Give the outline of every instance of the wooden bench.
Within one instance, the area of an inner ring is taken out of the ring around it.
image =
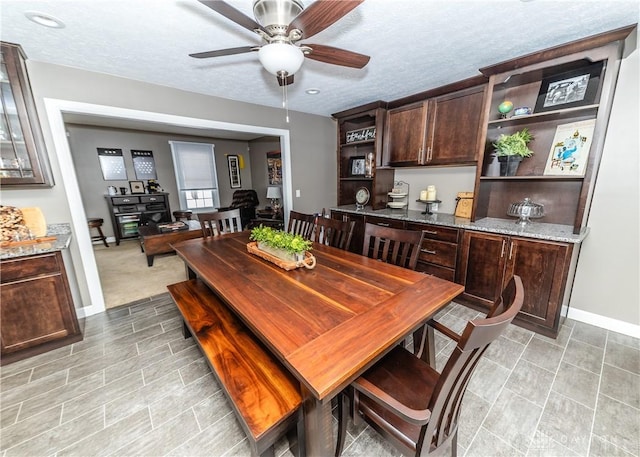
[[[285,433],[296,427],[298,439],[298,455],[304,455],[304,434],[301,397],[299,383],[257,339],[245,325],[235,316],[201,280],[194,279],[167,286],[169,291],[183,317],[185,338],[193,336],[226,394],[250,442],[252,455],[273,455],[273,445]]]

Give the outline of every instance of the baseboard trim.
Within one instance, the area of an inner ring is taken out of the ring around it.
[[[615,319],[578,309],[572,308],[568,308],[568,313],[564,306],[563,312],[568,318],[585,323],[630,336],[638,338],[640,334],[640,325],[638,325]]]
[[[105,309],[94,305],[85,307],[77,308],[76,309],[76,314],[79,319],[85,318],[92,315],[105,311]]]

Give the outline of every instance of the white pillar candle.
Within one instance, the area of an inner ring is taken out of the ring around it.
[[[428,194],[427,190],[422,190],[420,193],[420,200],[422,200],[424,201],[428,200]]]

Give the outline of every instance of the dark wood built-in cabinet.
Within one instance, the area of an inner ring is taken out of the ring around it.
[[[568,305],[581,242],[557,242],[553,236],[542,239],[496,233],[472,230],[476,221],[485,220],[481,229],[501,225],[490,220],[508,219],[507,211],[511,204],[529,198],[535,203],[544,205],[544,218],[535,221],[572,228],[573,236],[584,235],[602,152],[625,40],[634,29],[634,25],[545,50],[480,69],[482,76],[417,94],[387,103],[382,164],[393,167],[476,165],[473,205],[469,229],[444,228],[402,221],[408,228],[425,232],[418,270],[464,284],[466,290],[458,299],[465,304],[485,310],[491,306],[511,276],[515,273],[523,278],[526,299],[522,309],[514,322],[551,337],[557,336],[563,307]],[[544,172],[552,149],[563,146],[556,137],[557,129],[567,130],[584,120],[594,124],[587,160],[580,173],[573,175]],[[500,176],[491,165],[494,151],[493,143],[503,134],[511,134],[526,127],[535,137],[529,145],[535,155],[522,161],[515,176]],[[582,98],[576,97],[543,106],[546,94],[561,90],[577,78],[586,89]],[[506,101],[512,102],[514,108],[530,107],[531,114],[500,113],[497,106]],[[376,219],[368,214],[361,217],[360,227]],[[354,203],[339,200],[339,205]],[[338,213],[335,217],[352,217]],[[389,221],[376,222],[391,225]]]
[[[569,274],[576,259],[572,257],[574,244],[545,241],[519,237],[513,237],[481,232],[465,231],[462,240],[460,255],[460,265],[457,282],[465,286],[465,290],[459,299],[488,310],[499,296],[505,284],[514,274],[521,276],[526,293],[523,306],[515,321],[520,325],[548,336],[556,336],[559,327],[561,308],[569,293],[565,294]]]
[[[480,146],[479,155],[481,159],[477,170],[476,191],[472,221],[487,217],[504,218],[510,204],[527,198],[546,207],[543,222],[573,226],[576,235],[585,227],[600,161],[625,38],[634,27],[627,27],[484,68],[479,71],[489,77],[488,92],[485,108],[486,125],[484,131],[486,135]],[[557,127],[588,120],[595,120],[588,159],[583,175],[575,176],[545,174],[545,167],[551,151],[556,144],[555,137]],[[494,149],[492,145],[501,134],[511,134],[526,127],[533,135],[535,139],[528,145],[535,155],[522,161],[515,176],[495,176],[489,173],[488,164]],[[552,83],[588,74],[589,85],[582,100],[542,108],[540,101]],[[508,100],[516,107],[531,107],[533,114],[515,116],[510,113],[502,120],[497,106]]]
[[[24,53],[19,45],[1,42],[0,47],[2,59],[0,69],[1,99],[0,108],[0,185],[6,186],[51,187],[53,183],[44,142],[26,70]]]
[[[461,230],[454,228],[428,224],[421,224],[412,222],[408,222],[406,228],[412,230],[418,230],[423,231],[424,236],[416,270],[424,272],[452,282],[455,281],[456,268],[458,256],[458,246]]]
[[[441,88],[436,93],[445,92],[444,95],[434,96],[429,99],[407,104],[402,100],[390,103],[387,113],[384,147],[384,163],[389,166],[454,165],[463,165],[474,164],[477,159],[478,140],[480,136],[485,86],[482,85],[460,90],[454,88],[472,83],[468,82]],[[477,84],[479,80],[474,78],[473,83]]]
[[[355,222],[350,251],[361,255],[363,247],[365,223],[369,223],[386,227],[423,231],[424,237],[416,270],[451,281],[455,281],[458,246],[461,230],[455,228],[423,223],[412,222],[386,217],[380,217],[368,215],[359,215],[347,212],[337,211],[331,211],[331,217],[335,219]]]
[[[153,194],[127,195],[105,196],[110,210],[116,243],[117,246],[122,239],[139,238],[138,226],[153,224],[171,221],[171,213],[169,203],[169,193],[155,193]]]
[[[367,188],[371,194],[369,205],[376,209],[386,208],[387,194],[393,187],[394,169],[382,167],[382,140],[386,110],[384,102],[375,102],[370,104],[331,115],[338,121],[338,149],[337,153],[338,179],[337,199],[339,205],[355,204],[355,192],[362,187]],[[373,154],[374,168],[371,176],[352,174],[352,161],[357,158],[366,158],[369,154]],[[347,142],[347,133],[365,128],[375,128],[375,137],[359,141]]]
[[[50,253],[4,260],[0,262],[2,273],[0,289],[1,331],[1,364],[5,364],[81,340],[82,335],[77,318],[61,252],[57,251]]]

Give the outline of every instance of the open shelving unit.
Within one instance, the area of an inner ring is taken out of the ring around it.
[[[545,206],[545,216],[542,222],[573,226],[574,233],[578,233],[585,227],[595,180],[600,162],[624,40],[634,27],[627,27],[548,50],[481,69],[482,73],[489,77],[488,95],[485,107],[486,136],[479,154],[481,160],[477,170],[476,183],[477,197],[474,201],[472,220],[490,217],[506,219],[509,205],[526,197]],[[588,158],[583,175],[545,175],[545,165],[554,146],[554,137],[559,126],[571,125],[588,120],[595,121]],[[521,162],[516,176],[488,176],[483,165],[489,162],[493,151],[492,143],[502,134],[508,135],[526,127],[535,136],[528,146],[535,154]],[[584,98],[576,102],[558,103],[556,109],[543,110],[534,108],[540,96],[551,90],[550,80],[556,85],[565,78],[571,79],[571,75],[590,74],[590,85]],[[516,107],[531,107],[533,114],[502,118],[497,109],[498,105],[508,99]]]
[[[371,197],[369,204],[373,209],[383,209],[387,206],[388,192],[393,188],[394,172],[392,168],[382,167],[382,136],[384,129],[384,122],[386,111],[386,103],[379,101],[331,115],[338,120],[338,149],[337,153],[338,175],[337,204],[342,205],[355,204],[355,193],[360,187],[365,187],[369,190]],[[372,152],[374,159],[373,171],[370,177],[365,174],[353,175],[353,160],[365,158]],[[347,142],[347,134],[365,128],[375,128],[375,137],[359,141]]]

